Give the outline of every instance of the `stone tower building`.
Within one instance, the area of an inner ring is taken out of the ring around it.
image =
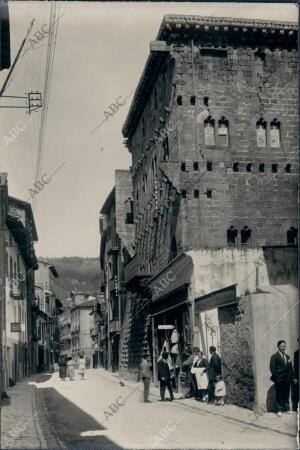
[[[164,346],[170,351],[179,375],[188,346],[199,345],[207,355],[209,345],[216,345],[222,355],[224,364],[232,365],[226,344],[231,336],[231,345],[241,345],[245,365],[255,389],[246,406],[264,400],[269,380],[267,360],[277,338],[285,338],[292,349],[296,347],[297,322],[295,318],[296,280],[298,142],[297,129],[297,24],[254,20],[171,15],[164,18],[156,40],[150,43],[150,53],[122,131],[132,158],[132,168],[135,231],[135,255],[124,267],[124,282],[128,290],[128,315],[127,340],[122,343],[123,354],[127,355],[121,363],[124,373],[135,373],[142,351],[148,351],[155,369],[157,359]],[[271,329],[264,347],[265,356],[258,351],[256,338],[269,322]],[[249,334],[241,336],[241,317],[245,320]],[[288,310],[276,328],[270,325]],[[228,380],[229,390],[234,381]]]

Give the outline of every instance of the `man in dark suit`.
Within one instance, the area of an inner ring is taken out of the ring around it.
[[[210,346],[209,350],[211,355],[210,362],[209,360],[208,377],[209,381],[208,388],[208,403],[212,402],[214,399],[214,382],[216,381],[216,377],[220,375],[221,375],[221,358],[216,352],[216,347],[214,346]]]
[[[270,370],[272,374],[271,379],[275,384],[276,395],[277,409],[277,416],[281,417],[283,412],[289,412],[290,408],[289,402],[290,390],[291,382],[295,379],[292,364],[290,358],[286,353],[286,343],[283,339],[277,342],[278,351],[271,356],[270,363]]]
[[[164,401],[166,388],[167,386],[170,396],[170,401],[174,400],[173,390],[172,386],[170,369],[168,363],[168,356],[169,356],[168,352],[163,352],[162,354],[162,358],[158,363],[158,378],[160,382],[160,389],[161,401]]]
[[[292,401],[293,411],[297,412],[298,405],[299,401],[299,349],[297,349],[294,353],[294,372],[295,374],[294,383],[292,387]],[[297,340],[299,346],[299,337]]]

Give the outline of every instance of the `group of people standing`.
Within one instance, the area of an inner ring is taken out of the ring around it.
[[[194,398],[198,401],[209,402],[214,402],[218,405],[224,405],[224,400],[226,393],[226,388],[221,373],[221,358],[216,352],[216,348],[212,345],[209,350],[211,355],[209,362],[197,346],[193,348],[193,352],[183,364],[186,369],[191,388],[185,398]],[[161,401],[165,401],[165,393],[167,388],[169,392],[170,401],[174,401],[174,395],[173,390],[175,382],[175,376],[174,369],[170,361],[170,356],[168,352],[163,351],[157,364],[158,374],[158,379],[160,383],[160,391]],[[152,375],[150,366],[147,360],[147,355],[144,355],[141,362],[138,380],[142,380],[144,384],[144,402],[149,404],[149,393],[150,383]]]
[[[59,361],[59,376],[62,380],[63,381],[67,378],[69,378],[72,382],[75,378],[75,367],[78,367],[77,372],[79,375],[81,381],[82,379],[83,381],[86,367],[86,359],[85,359],[83,354],[80,354],[78,359],[77,360],[77,361],[72,358],[72,356],[60,356]]]
[[[209,361],[198,347],[193,347],[193,353],[182,363],[188,373],[188,377],[191,387],[189,392],[186,396],[186,398],[195,398],[195,400],[210,403],[214,402],[215,404],[223,406],[226,394],[226,387],[222,377],[221,358],[216,351],[216,347],[210,346],[209,351],[211,355]]]

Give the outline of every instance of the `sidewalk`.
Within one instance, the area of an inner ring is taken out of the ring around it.
[[[47,423],[47,418],[45,415],[45,409],[41,398],[35,384],[45,378],[45,373],[41,374],[36,374],[23,380],[24,381],[18,383],[13,387],[6,390],[10,398],[1,408],[1,448],[5,449],[8,448],[31,448],[46,449],[52,447],[58,447],[57,442],[51,433],[42,431],[41,424],[44,430]]]
[[[193,399],[186,399],[182,397],[182,394],[174,393],[176,404],[181,405],[187,408],[226,418],[233,421],[245,424],[245,430],[251,426],[268,430],[293,437],[297,436],[297,414],[284,414],[281,418],[272,413],[258,414],[251,410],[233,405],[216,406],[216,405],[198,402]],[[136,386],[136,383],[121,378],[118,373],[113,373],[109,372],[104,369],[96,369],[113,382],[118,383],[121,381],[127,386],[132,388]],[[150,393],[158,399],[160,398],[159,389],[152,383]]]

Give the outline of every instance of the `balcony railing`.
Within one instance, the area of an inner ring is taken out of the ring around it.
[[[142,261],[135,256],[134,256],[130,262],[124,266],[124,280],[125,284],[129,283],[140,278],[147,278],[151,277],[151,275],[150,268],[148,263]]]
[[[9,293],[12,298],[17,299],[25,299],[26,295],[26,287],[25,280],[18,275],[20,274],[10,274],[8,275],[9,289]]]

